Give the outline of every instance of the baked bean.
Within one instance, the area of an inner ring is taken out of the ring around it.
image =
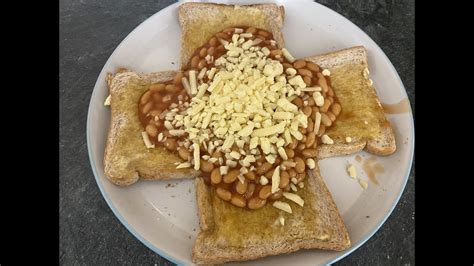
[[[170,85],[166,85],[166,91],[170,93],[175,93],[179,91],[181,89],[177,86],[172,84],[168,84]]]
[[[212,56],[212,54],[213,56],[216,50],[216,48],[212,46],[208,48],[207,53]]]
[[[212,37],[209,42],[210,46],[213,47],[217,46],[218,43],[219,45],[219,43],[216,37]]]
[[[306,137],[307,139],[306,135],[303,135],[302,139],[301,140],[302,143],[306,143]]]
[[[315,64],[311,62],[306,62],[306,67],[310,70],[315,72],[319,72],[320,71],[319,67]]]
[[[280,183],[279,188],[285,188],[289,185],[290,179],[288,172],[284,171],[283,170],[280,174]]]
[[[285,62],[285,63],[282,64],[285,70],[288,68],[292,68],[294,67],[290,64]]]
[[[333,123],[336,119],[336,116],[330,111],[329,111],[326,113],[327,115],[331,120]]]
[[[300,97],[296,97],[292,102],[294,102],[292,103],[298,106],[298,108],[304,107],[303,106],[303,102],[301,98]]]
[[[214,168],[216,169],[213,169],[211,173],[210,178],[212,184],[219,184],[222,180],[222,174],[221,176],[219,168]]]
[[[292,138],[292,142],[290,144],[289,143],[287,147],[292,150],[293,150],[297,147],[298,143],[298,141],[293,137]]]
[[[303,113],[308,117],[310,116],[312,112],[312,108],[309,106],[305,106],[303,109]]]
[[[334,98],[328,95],[326,99],[332,104],[333,102],[334,104]]]
[[[324,76],[320,73],[317,74],[318,78],[318,83],[321,88],[322,88],[322,92],[326,93],[328,91],[328,87],[327,82]]]
[[[168,138],[172,138],[174,136],[170,134],[168,130],[165,130],[162,132],[164,136]]]
[[[153,96],[153,101],[155,101],[155,103],[161,103],[162,99],[163,101],[163,96],[160,96],[162,95],[158,93],[154,93]]]
[[[237,194],[233,194],[231,198],[231,203],[238,207],[244,208],[247,204],[246,199],[241,195]]]
[[[307,156],[305,157],[313,158],[317,156],[317,150],[315,149],[306,149],[302,151],[302,155]]]
[[[325,113],[321,113],[321,123],[327,127],[330,127],[332,124],[332,122],[328,115]]]
[[[175,76],[173,80],[173,83],[176,85],[181,85],[182,83],[182,77],[185,75],[181,72],[178,72]]]
[[[293,169],[289,169],[288,172],[288,173],[290,177],[290,179],[296,177],[297,175],[297,174],[296,170],[292,168]]]
[[[178,151],[178,153],[180,157],[181,158],[186,161],[190,158],[190,152],[184,147],[180,147]]]
[[[229,191],[220,187],[219,186],[216,190],[216,195],[217,193],[218,197],[225,201],[227,201],[231,200],[232,196],[232,193]]]
[[[284,147],[285,152],[288,157],[289,158],[293,158],[295,154],[293,149],[285,148]]]
[[[148,102],[144,107],[143,105],[142,112],[143,114],[147,114],[151,109],[153,106],[153,102]]]
[[[327,92],[329,96],[333,97],[334,96],[334,92],[332,88],[329,86],[328,87],[328,92]]]
[[[216,52],[221,53],[226,51],[225,47],[221,44],[222,45],[220,45],[216,48]]]
[[[255,35],[255,37],[263,41],[267,40],[266,39],[264,36],[260,35]],[[265,44],[269,45],[268,44],[268,43],[265,42]]]
[[[255,172],[251,171],[249,172],[245,174],[244,173],[244,177],[246,177],[248,179],[253,181],[253,179],[254,181],[256,177]]]
[[[258,209],[262,207],[266,204],[266,200],[262,199],[258,197],[252,197],[248,202],[248,208],[253,210]]]
[[[206,60],[204,59],[202,59],[198,64],[198,69],[200,69],[204,68],[207,64]]]
[[[276,169],[272,169],[268,171],[264,174],[265,177],[270,180],[272,177],[275,170]]]
[[[270,55],[274,57],[278,55],[281,56],[282,56],[282,51],[279,49],[274,49],[276,50],[272,50],[270,53]]]
[[[308,101],[308,106],[313,107],[315,104],[314,98],[313,97],[309,97],[307,101]]]
[[[312,72],[304,68],[300,68],[299,70],[298,68],[298,73],[302,76],[304,76],[313,77]]]
[[[262,165],[257,168],[257,174],[261,175],[267,172],[272,168],[272,164],[268,163],[269,162],[264,162]]]
[[[259,193],[259,197],[262,199],[266,199],[272,194],[271,191],[271,187],[273,186],[269,185],[265,185],[267,186],[264,186],[260,189]]]
[[[152,84],[150,87],[150,91],[156,92],[160,92],[164,90],[165,88],[165,84]]]
[[[222,155],[221,151],[214,151],[211,157],[216,158],[218,159],[222,157]]]
[[[297,173],[304,173],[305,169],[305,163],[303,159],[299,157],[295,157],[295,162],[296,164],[295,169]]]
[[[307,146],[303,143],[300,143],[297,148],[297,149],[301,151],[305,149],[306,147]]]
[[[200,58],[198,56],[194,56],[191,60],[191,68],[196,68],[198,66]]]
[[[148,90],[150,91],[145,92],[141,98],[140,101],[141,104],[145,104],[146,103],[150,100],[152,93],[152,91]]]
[[[201,169],[202,171],[207,173],[211,172],[214,168],[214,165],[212,163],[201,159],[200,166],[201,164]]]
[[[313,120],[314,122],[315,118],[315,114],[320,111],[318,107],[316,106],[312,106],[312,117],[311,117]]]
[[[159,128],[161,127],[163,123],[159,120],[157,121],[153,121],[154,125]]]
[[[231,191],[230,190],[232,189],[232,185],[234,184],[230,183],[226,183],[222,182],[218,184],[217,187],[219,187],[223,189]]]
[[[294,68],[298,69],[302,68],[306,66],[306,62],[303,60],[297,60],[294,62],[293,63]]]
[[[247,190],[244,195],[245,198],[248,199],[252,197],[255,191],[256,186],[255,185],[254,183],[249,183],[247,189]]]
[[[200,57],[204,57],[203,58],[207,55],[207,50],[204,46],[200,51],[199,53]]]
[[[289,192],[291,188],[292,187],[288,186],[283,189],[284,191],[285,192]]]
[[[315,143],[316,138],[316,134],[314,132],[310,132],[307,136],[306,142],[306,146],[309,147]]]
[[[312,119],[311,118],[310,116],[307,121],[307,134],[311,133],[312,131],[313,133],[314,127],[314,123]]]
[[[248,186],[248,182],[245,178],[243,183],[238,180],[237,179],[235,188],[236,192],[240,194],[244,194],[247,190]]]
[[[269,198],[272,200],[277,200],[281,198],[282,196],[283,189],[282,191],[282,189],[278,189],[280,190],[272,194]]]
[[[145,129],[146,132],[149,136],[154,138],[155,137],[158,135],[158,131],[157,127],[153,124],[148,124]]]
[[[258,35],[260,35],[266,38],[270,37],[270,33],[266,31],[262,30],[261,29],[258,33]]]
[[[319,130],[317,134],[318,137],[321,137],[325,132],[325,125],[323,124],[321,124],[319,128]]]
[[[303,76],[303,80],[307,86],[308,87],[310,87],[312,85],[312,81],[311,77],[307,76]]]
[[[306,128],[302,128],[302,126],[299,130],[304,136],[307,132],[307,129]]]
[[[177,144],[176,139],[172,138],[167,138],[165,142],[164,143],[165,148],[171,151],[175,151],[177,147]]]
[[[331,104],[330,100],[326,98],[324,101],[324,102],[323,106],[320,107],[320,111],[323,113],[327,112]]]
[[[339,103],[335,103],[331,106],[331,110],[334,114],[334,115],[338,116],[340,114],[341,110],[341,105]]]
[[[230,171],[225,175],[224,175],[223,179],[224,183],[233,183],[237,178],[240,173],[239,169],[234,169]]]
[[[254,27],[251,27],[247,28],[245,32],[248,33],[255,34],[257,31],[258,30]]]

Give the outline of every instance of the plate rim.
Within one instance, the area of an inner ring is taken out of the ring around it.
[[[186,263],[175,258],[162,249],[160,249],[146,239],[131,226],[118,210],[105,191],[97,171],[90,146],[90,127],[89,127],[91,116],[91,104],[94,98],[99,81],[99,77],[102,76],[109,61],[115,54],[127,39],[143,24],[154,17],[165,11],[183,3],[179,1],[171,4],[155,13],[143,21],[132,30],[120,43],[109,56],[97,78],[89,103],[86,125],[86,135],[88,155],[94,177],[102,196],[113,213],[129,232],[147,247],[159,255],[172,262],[178,265],[185,265]],[[352,245],[351,247],[338,256],[323,263],[324,265],[334,263],[346,257],[356,250],[369,240],[382,226],[390,216],[397,205],[406,187],[413,164],[414,148],[415,137],[414,133],[415,129],[414,126],[413,113],[411,103],[409,103],[410,109],[408,113],[410,116],[411,139],[409,147],[410,147],[408,167],[405,172],[401,188],[397,196],[392,203],[390,208],[376,226],[360,240]],[[385,53],[377,43],[358,26],[347,18],[322,4],[315,2],[311,2],[323,8],[326,12],[333,13],[341,19],[345,20],[351,24],[367,38],[369,42],[372,42],[376,49],[379,49],[383,57],[388,61],[390,70],[396,74],[396,78],[400,83],[403,89],[403,92],[408,99],[408,95],[406,89],[397,71],[390,60]],[[279,1],[278,4],[285,4]]]

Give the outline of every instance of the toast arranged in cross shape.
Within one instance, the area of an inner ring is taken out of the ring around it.
[[[316,159],[355,153],[363,149],[374,154],[385,155],[393,153],[396,148],[393,131],[384,114],[368,72],[367,53],[364,47],[360,46],[326,54],[309,57],[304,60],[317,64],[331,75],[331,86],[340,106],[340,114],[325,133],[332,142],[325,141],[315,148],[312,170],[307,170],[307,178],[300,182],[298,193],[304,200],[304,205],[289,201],[291,214],[267,204],[256,210],[237,207],[225,201],[214,186],[206,185],[203,178],[196,178],[197,201],[201,231],[197,237],[192,256],[194,262],[206,264],[246,260],[312,248],[342,250],[350,247],[350,238],[335,204],[319,173]],[[177,155],[160,146],[154,147],[146,135],[139,117],[140,110],[147,107],[139,105],[142,96],[150,88],[159,89],[163,82],[182,79],[185,90],[193,89],[184,83],[192,79],[189,72],[168,71],[143,75],[128,71],[112,75],[109,82],[111,111],[111,120],[104,158],[105,175],[117,185],[131,185],[139,179],[169,179],[192,178],[200,176],[200,172],[190,167],[190,162],[184,162],[181,152]],[[284,19],[284,7],[273,4],[238,6],[207,3],[185,3],[179,6],[178,19],[182,29],[181,68],[185,70],[192,60],[195,51],[218,32],[234,27],[254,27],[271,33],[278,49],[285,47],[281,30]],[[268,180],[278,180],[275,175],[269,175]],[[182,134],[177,130],[173,130],[173,134]],[[175,87],[167,83],[171,91]],[[199,162],[192,161],[194,166]],[[200,164],[207,163],[201,160]]]

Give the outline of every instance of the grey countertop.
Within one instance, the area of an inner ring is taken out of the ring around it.
[[[163,265],[173,264],[151,251],[132,235],[115,217],[102,197],[93,176],[88,158],[85,134],[88,103],[98,75],[109,56],[122,39],[139,24],[150,16],[175,1],[78,0],[60,0],[60,259],[61,265],[120,265],[124,264]],[[412,107],[414,108],[414,1],[370,0],[361,1],[337,0],[318,1],[346,17],[360,27],[382,48],[396,68],[407,90]],[[361,247],[347,257],[335,264],[339,265],[392,265],[414,264],[414,190],[415,172],[413,168],[405,190],[396,208],[381,229]]]

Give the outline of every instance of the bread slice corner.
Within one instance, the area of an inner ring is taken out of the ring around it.
[[[111,117],[108,135],[106,143],[104,158],[104,172],[108,179],[115,184],[122,186],[127,186],[137,182],[139,178],[155,180],[156,179],[175,179],[190,178],[198,176],[199,172],[189,169],[175,169],[175,162],[180,162],[179,157],[162,147],[157,147],[153,149],[147,149],[144,144],[141,134],[143,127],[138,118],[138,102],[141,96],[148,88],[152,83],[170,81],[177,72],[173,71],[158,72],[142,75],[129,71],[122,71],[112,76],[108,75],[109,90],[111,98]]]
[[[308,173],[308,177],[305,181],[305,187],[298,192],[305,201],[304,208],[284,199],[280,200],[289,202],[293,210],[292,214],[278,210],[268,203],[263,208],[256,210],[248,210],[236,207],[218,198],[215,193],[213,188],[207,186],[201,178],[196,179],[196,187],[199,218],[201,230],[198,235],[193,250],[192,258],[194,263],[201,264],[218,264],[233,261],[251,260],[268,256],[289,253],[304,249],[346,250],[351,244],[350,237],[332,197],[317,169]],[[279,217],[284,217],[285,221],[284,226],[278,223]]]
[[[341,105],[342,109],[341,114],[338,118],[333,126],[327,130],[327,134],[334,140],[334,144],[330,145],[323,144],[318,147],[318,158],[321,159],[329,157],[352,154],[362,150],[379,155],[390,155],[396,151],[396,144],[394,132],[392,127],[385,115],[374,86],[369,81],[368,75],[364,74],[364,70],[369,68],[366,49],[362,46],[356,46],[350,48],[306,58],[305,59],[330,70],[331,74],[332,87]],[[351,142],[346,142],[346,137],[351,137]]]
[[[216,33],[231,27],[242,26],[250,26],[266,30],[272,33],[276,42],[279,47],[284,47],[284,39],[281,30],[284,20],[284,7],[276,4],[233,5],[229,5],[212,3],[200,3],[189,2],[179,5],[178,18],[182,29],[181,42],[181,69],[186,66],[195,50],[199,47],[203,45]]]

